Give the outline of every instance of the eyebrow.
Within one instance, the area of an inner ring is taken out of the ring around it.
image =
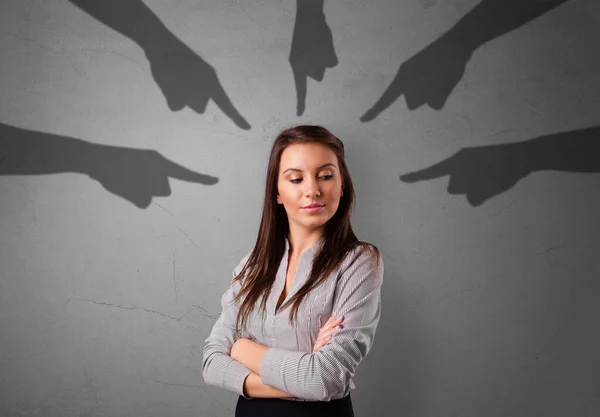
[[[318,167],[317,171],[318,171],[326,167],[331,166],[337,169],[337,167],[332,163],[327,163],[323,165],[319,167]],[[302,170],[295,168],[287,168],[282,174],[282,175],[286,173],[288,171],[293,171],[302,172]]]

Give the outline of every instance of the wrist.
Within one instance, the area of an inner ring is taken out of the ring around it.
[[[267,385],[265,385],[260,377],[257,373],[251,372],[247,377],[244,382],[243,388],[243,392],[246,397],[253,398],[294,398],[294,396],[286,392],[274,387]]]

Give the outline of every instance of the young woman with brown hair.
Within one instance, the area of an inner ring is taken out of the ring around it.
[[[358,240],[351,227],[350,218],[355,199],[354,189],[344,157],[344,144],[327,129],[319,126],[303,125],[284,130],[278,135],[272,147],[268,165],[262,217],[254,249],[243,258],[233,272],[233,279],[221,300],[222,312],[205,342],[201,372],[206,384],[220,387],[239,394],[235,417],[354,416],[350,393],[355,387],[352,379],[358,366],[372,346],[381,311],[380,292],[384,270],[380,253],[375,246]]]

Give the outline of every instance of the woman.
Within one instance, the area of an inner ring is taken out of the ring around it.
[[[243,258],[233,272],[233,280],[221,300],[222,312],[205,342],[202,373],[206,384],[220,387],[239,394],[235,416],[275,416],[354,416],[349,392],[356,387],[352,379],[359,364],[370,351],[380,316],[380,291],[384,271],[382,259],[376,247],[358,240],[351,227],[350,216],[354,201],[354,188],[345,162],[343,143],[324,127],[302,125],[285,130],[278,135],[271,150],[267,173],[262,219],[254,249]]]

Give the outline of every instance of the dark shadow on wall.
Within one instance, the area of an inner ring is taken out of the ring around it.
[[[471,206],[479,206],[489,199],[510,189],[521,179],[534,172],[547,170],[586,173],[600,173],[600,126],[573,131],[557,133],[515,143],[467,148],[464,148],[449,158],[424,169],[400,176],[400,180],[410,183],[450,176],[448,190],[449,194],[464,194]]]
[[[108,191],[129,201],[140,208],[147,208],[154,196],[170,196],[169,177],[207,185],[216,184],[218,178],[200,174],[183,167],[165,158],[159,153],[153,150],[136,149],[93,144],[79,139],[22,129],[0,123],[0,175],[38,175],[64,173],[70,172],[84,174],[97,181]]]
[[[488,42],[518,28],[569,0],[484,0],[467,13],[461,20],[446,33],[403,63],[400,67],[394,79],[382,96],[360,119],[363,122],[371,121],[403,95],[410,110],[416,109],[426,104],[436,110],[443,108],[449,96],[463,76],[468,62],[477,49]]]
[[[68,0],[99,21],[136,42],[144,51],[149,61],[153,77],[164,95],[168,105],[172,111],[178,111],[187,106],[200,114],[204,112],[210,98],[241,129],[250,129],[250,125],[236,109],[227,95],[219,80],[216,72],[213,68],[173,34],[141,0]]]
[[[327,24],[323,10],[325,0],[296,0],[297,6],[295,24],[289,59],[292,68],[297,94],[297,116],[303,115],[306,106],[307,84],[307,77],[322,81],[326,69],[335,67],[339,62],[335,52],[331,30]]]

